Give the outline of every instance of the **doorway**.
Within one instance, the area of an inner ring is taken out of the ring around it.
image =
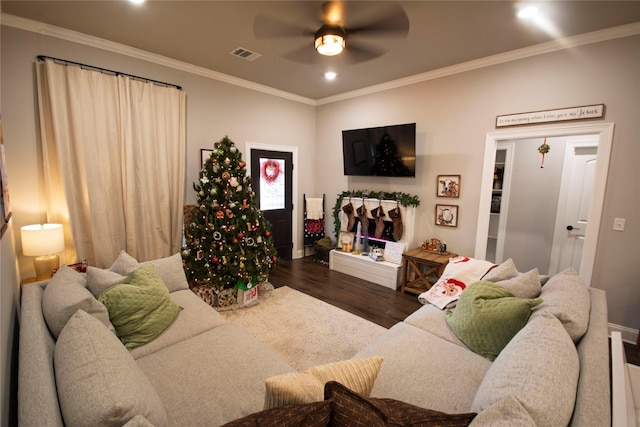
[[[295,206],[293,202],[297,196],[296,176],[293,165],[297,160],[297,152],[295,148],[246,142],[246,149],[250,175],[253,182],[252,186],[255,193],[258,206],[272,225],[272,232],[279,259],[284,260],[293,258],[296,240],[298,236],[296,229],[297,220],[294,214]]]
[[[595,135],[598,141],[598,160],[594,168],[593,177],[593,185],[588,207],[589,221],[586,227],[582,251],[579,274],[589,287],[593,270],[602,213],[613,133],[614,123],[609,123],[565,124],[518,128],[493,132],[486,135],[485,146],[484,165],[482,178],[476,240],[475,258],[486,259],[487,239],[489,228],[489,218],[496,149],[499,142],[537,138],[588,135]]]

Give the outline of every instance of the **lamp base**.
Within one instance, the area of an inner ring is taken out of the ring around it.
[[[46,256],[39,256],[34,259],[34,265],[37,278],[51,277],[52,271],[59,267],[59,255],[48,255]]]

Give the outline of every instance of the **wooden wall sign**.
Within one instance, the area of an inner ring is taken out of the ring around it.
[[[497,116],[496,121],[496,128],[503,127],[555,122],[600,118],[604,116],[605,104],[595,104],[586,106],[531,112]]]

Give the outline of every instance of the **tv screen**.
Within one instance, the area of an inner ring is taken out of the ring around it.
[[[344,175],[357,176],[415,177],[416,147],[416,123],[404,124],[342,131],[343,147]]]

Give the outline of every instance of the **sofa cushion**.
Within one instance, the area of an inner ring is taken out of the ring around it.
[[[330,425],[333,403],[329,401],[323,401],[304,404],[288,405],[276,408],[267,409],[250,415],[223,425],[223,427],[318,427],[322,427]]]
[[[170,297],[167,288],[157,274],[152,264],[146,264],[137,269],[120,283],[111,287],[101,294],[99,299],[107,308],[110,319],[116,329],[116,333],[125,346],[130,349],[140,346],[152,340],[166,329],[174,320],[181,309]]]
[[[403,426],[419,426],[423,427],[432,426],[468,426],[477,414],[473,413],[450,414],[423,408],[400,401],[386,398],[373,398],[354,392],[340,383],[331,381],[325,385],[325,399],[334,401],[331,419],[331,425],[335,427],[344,427],[363,426],[372,427]]]
[[[493,282],[505,288],[515,296],[519,298],[526,298],[524,299],[537,298],[541,292],[541,282],[537,267],[525,273],[519,273],[514,277],[509,279]]]
[[[102,269],[88,265],[86,275],[87,287],[96,298],[99,298],[106,290],[122,281],[127,276],[107,269]]]
[[[542,312],[534,318],[513,338],[496,359],[487,372],[477,392],[471,407],[471,411],[481,413],[494,404],[511,395],[525,408],[537,426],[566,426],[570,421],[573,411],[580,367],[577,352],[575,346],[557,318],[546,312]]]
[[[56,382],[61,409],[67,426],[121,426],[137,415],[142,415],[155,426],[165,426],[167,421],[165,409],[156,392],[146,377],[140,370],[126,349],[108,329],[97,320],[80,309],[67,323],[59,336],[54,353],[54,359]]]
[[[84,275],[67,266],[63,265],[50,280],[44,290],[42,301],[42,309],[46,323],[53,336],[57,338],[71,316],[75,314],[77,310],[82,310],[93,316],[114,332],[114,328],[109,319],[109,315],[106,307],[96,299],[92,293],[86,287],[86,279]]]
[[[126,276],[133,272],[133,271],[139,267],[138,261],[133,257],[123,250],[122,249],[117,258],[108,270],[117,273],[121,275]]]
[[[548,311],[560,320],[562,324],[575,343],[577,343],[585,333],[589,325],[589,318],[591,306],[590,294],[588,288],[578,274],[572,267],[551,277],[542,288],[540,296],[544,301],[536,312]]]
[[[118,257],[112,266],[108,269],[102,269],[90,266],[87,269],[87,286],[97,299],[105,290],[114,285],[141,266],[147,264],[153,264],[158,275],[160,276],[170,292],[189,289],[180,253],[167,257],[141,263],[124,251],[121,251]]]
[[[421,307],[406,318],[404,322],[417,327],[425,331],[435,335],[450,342],[466,348],[466,346],[454,333],[445,320],[445,311],[431,304],[428,304]]]
[[[513,260],[510,258],[488,271],[482,278],[482,280],[494,282],[512,279],[518,275],[518,271]]]
[[[135,360],[174,344],[178,342],[183,341],[209,330],[225,324],[226,320],[220,313],[212,308],[190,290],[183,290],[170,293],[171,299],[183,309],[180,312],[173,323],[153,340],[141,346],[131,349],[131,354]]]
[[[473,420],[472,427],[537,427],[535,423],[527,411],[514,395],[509,395],[497,401],[483,411]]]
[[[449,413],[468,412],[477,390],[491,364],[489,360],[471,351],[467,347],[454,344],[407,323],[399,322],[359,352],[353,357],[368,357],[378,355],[385,358],[371,393],[371,397],[391,398],[422,407]]]
[[[265,409],[292,404],[306,403],[323,400],[325,384],[329,381],[338,381],[356,392],[369,395],[371,391],[383,360],[380,356],[367,358],[346,360],[313,367],[299,373],[291,373],[276,376],[266,379]]]
[[[467,288],[460,298],[454,311],[448,310],[445,314],[447,322],[454,332],[471,350],[491,360],[495,359],[502,350],[516,334],[526,323],[531,314],[531,308],[541,303],[542,299],[523,299],[514,297],[511,293],[502,287],[491,282],[481,281],[473,284]]]
[[[265,389],[265,380],[270,377],[295,370],[271,349],[244,329],[227,321],[219,326],[137,359],[136,362],[151,382],[165,405],[170,425],[181,426],[203,425],[216,426],[241,418],[264,409]]]

